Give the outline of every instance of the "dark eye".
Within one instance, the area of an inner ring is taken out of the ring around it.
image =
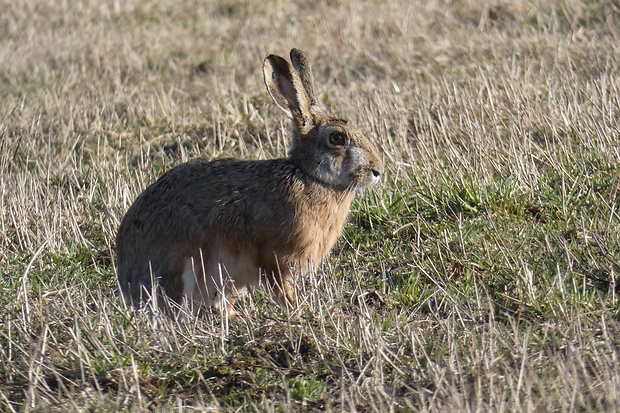
[[[333,132],[329,137],[329,143],[334,146],[341,146],[345,145],[346,139],[345,135],[339,132]]]

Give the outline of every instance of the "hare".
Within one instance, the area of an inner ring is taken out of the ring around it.
[[[122,220],[116,240],[119,284],[125,299],[138,308],[152,293],[154,279],[169,298],[179,304],[186,302],[213,307],[234,316],[233,304],[238,294],[263,283],[271,286],[284,304],[294,306],[297,299],[293,276],[305,274],[328,254],[340,235],[356,191],[377,181],[381,174],[382,162],[376,145],[346,120],[327,116],[318,106],[310,64],[302,50],[294,49],[289,52],[292,64],[280,56],[270,55],[264,60],[263,71],[266,88],[277,105],[293,122],[289,157],[280,159],[248,161],[233,159],[196,159],[171,169],[139,195]]]

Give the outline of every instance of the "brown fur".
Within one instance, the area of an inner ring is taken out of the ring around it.
[[[292,147],[288,158],[262,161],[245,161],[230,159],[212,161],[197,159],[178,166],[165,174],[139,196],[122,221],[117,238],[117,250],[120,285],[125,297],[137,305],[152,292],[151,278],[155,278],[169,297],[180,304],[185,295],[194,300],[231,311],[230,300],[235,298],[238,291],[258,285],[261,279],[272,286],[284,303],[295,304],[296,296],[292,281],[295,274],[304,274],[325,257],[338,239],[346,219],[356,189],[369,185],[380,176],[381,162],[376,147],[362,134],[345,121],[325,116],[317,106],[310,66],[304,54],[294,48],[291,55],[294,67],[281,57],[271,55],[265,60],[264,69],[267,89],[278,105],[293,121]],[[336,133],[343,136],[342,142],[332,138]]]

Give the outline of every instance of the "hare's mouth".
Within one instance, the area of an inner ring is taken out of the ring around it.
[[[352,181],[356,187],[361,188],[367,187],[374,184],[380,180],[381,174],[381,170],[371,167],[364,167],[366,168],[361,168],[352,175]]]

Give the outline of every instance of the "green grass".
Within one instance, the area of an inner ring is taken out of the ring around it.
[[[167,0],[144,3],[68,3],[59,8],[32,0],[6,7],[0,18],[0,402],[0,411],[601,411],[618,411],[620,328],[617,276],[620,258],[620,97],[620,7],[610,1],[517,1],[512,3],[371,1],[282,2],[272,8],[254,0],[205,2],[181,7]],[[298,280],[302,300],[297,317],[292,317],[265,291],[256,291],[239,302],[240,319],[228,322],[215,314],[180,319],[124,308],[116,283],[114,240],[119,223],[134,198],[163,172],[196,156],[255,159],[285,156],[288,126],[262,86],[261,60],[270,53],[284,55],[293,47],[304,48],[313,63],[319,98],[330,111],[349,118],[382,146],[386,168],[382,183],[357,197],[341,239],[326,262],[313,273]]]

